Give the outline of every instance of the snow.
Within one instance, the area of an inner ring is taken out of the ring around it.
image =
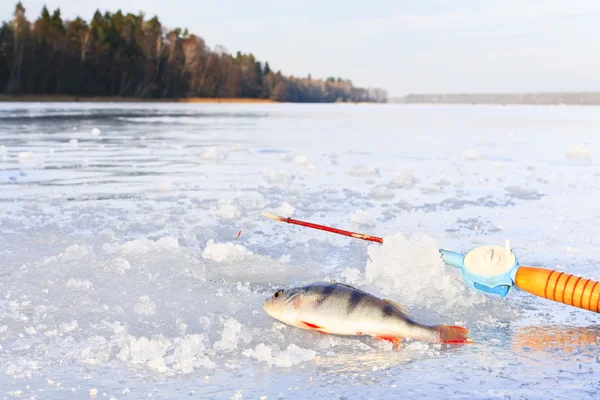
[[[385,185],[378,185],[371,189],[369,193],[369,195],[372,199],[377,200],[392,200],[395,196],[394,192],[387,186]]]
[[[462,158],[466,160],[476,161],[481,159],[481,155],[476,149],[470,148],[471,149],[466,149],[462,154]]]
[[[347,168],[346,173],[349,175],[357,176],[358,177],[371,177],[378,176],[379,174],[379,169],[373,166],[365,165],[358,165]]]
[[[240,218],[241,214],[240,211],[235,205],[231,204],[222,204],[217,211],[217,215],[222,218],[225,219],[236,219]]]
[[[593,107],[296,105],[282,104],[0,104],[0,294],[0,386],[5,397],[68,397],[121,398],[273,398],[465,398],[530,397],[585,398],[597,392],[598,331],[596,314],[535,297],[515,288],[503,299],[469,290],[458,270],[441,263],[438,248],[464,252],[482,244],[502,244],[509,238],[521,264],[547,267],[600,281],[597,224],[600,206],[594,194],[600,190],[597,128],[600,116]],[[425,323],[468,326],[476,343],[464,347],[408,341],[395,351],[390,343],[368,338],[341,337],[289,327],[265,315],[261,304],[278,289],[333,279],[405,305],[415,320]],[[384,244],[363,241],[262,218],[264,212],[384,237]]]
[[[73,244],[65,248],[64,252],[59,255],[63,261],[74,261],[78,260],[87,256],[89,251],[86,247],[81,246],[77,244]]]
[[[172,190],[173,186],[171,181],[169,180],[163,180],[161,181],[152,183],[149,188],[149,191],[154,192],[169,192]]]
[[[358,209],[351,217],[352,223],[358,226],[363,227],[375,227],[376,223],[376,219],[374,215],[369,211]]]
[[[215,243],[213,238],[206,243],[206,247],[202,253],[202,257],[219,263],[226,261],[242,261],[247,255],[252,254],[244,246],[235,244],[230,242],[224,243]]]
[[[29,151],[18,152],[18,160],[21,167],[31,168],[40,167],[44,162],[44,155]]]
[[[406,188],[410,188],[416,183],[416,179],[412,170],[404,170],[397,173],[395,177],[391,180],[390,185],[392,187],[398,189]]]
[[[129,255],[133,256],[163,251],[177,251],[180,247],[177,238],[170,236],[164,236],[156,240],[152,240],[147,238],[142,238],[128,241],[119,246],[117,244],[115,251],[111,250],[111,243],[104,243],[103,248],[110,253],[117,252],[126,256]]]
[[[150,300],[148,296],[140,296],[138,301],[133,307],[134,312],[138,314],[149,316],[154,314],[156,310],[156,304]]]
[[[286,218],[291,217],[292,217],[295,211],[295,209],[290,203],[286,202],[282,202],[278,207],[272,208],[273,209],[269,208],[265,211],[268,213],[274,214],[274,215]]]
[[[312,174],[316,171],[317,168],[316,165],[312,162],[310,160],[306,155],[299,155],[294,158],[294,163],[304,167],[305,172],[309,172],[307,173]]]
[[[299,155],[294,158],[294,162],[297,164],[303,165],[307,165],[311,162],[307,159],[309,158],[305,155]]]
[[[270,366],[283,367],[289,367],[309,361],[315,358],[316,354],[316,351],[308,349],[304,349],[293,344],[288,345],[286,350],[277,349],[273,353],[273,349],[261,342],[254,350],[250,349],[243,352],[244,355],[255,359],[259,362],[264,362]]]
[[[70,279],[66,282],[65,286],[69,288],[75,288],[88,289],[91,287],[92,283],[88,280],[80,280]]]
[[[270,184],[279,184],[281,185],[290,183],[293,180],[293,176],[285,170],[273,170],[269,168],[262,169],[262,175],[266,180]]]
[[[467,288],[457,271],[448,270],[439,256],[435,240],[427,234],[418,234],[409,238],[399,233],[385,238],[383,245],[370,245],[367,250],[369,258],[365,267],[364,278],[357,281],[364,287],[369,284],[373,284],[379,293],[399,299],[400,303],[410,306],[417,306],[436,310],[442,314],[456,314],[463,309],[467,310],[479,307],[489,300],[485,295]]]
[[[592,153],[591,150],[583,145],[576,145],[568,150],[567,154],[567,158],[573,160],[578,160],[591,161],[592,157]]]
[[[220,340],[216,341],[213,346],[215,350],[224,352],[228,352],[238,347],[238,342],[240,338],[240,334],[242,330],[242,325],[238,321],[233,318],[228,318],[224,323],[223,329],[222,331]]]
[[[217,162],[225,160],[227,156],[226,152],[216,147],[209,147],[207,150],[202,153],[201,158],[204,160]]]

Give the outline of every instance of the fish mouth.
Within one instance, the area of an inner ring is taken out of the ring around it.
[[[276,312],[278,311],[276,306],[272,303],[271,299],[267,299],[264,303],[263,301],[262,307],[265,313],[271,317],[277,319],[280,313]]]
[[[267,299],[263,302],[262,307],[263,309],[266,314],[271,315],[272,310],[272,306],[269,300],[271,299]]]

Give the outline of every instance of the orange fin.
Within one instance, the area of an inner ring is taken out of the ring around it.
[[[396,346],[398,346],[402,344],[402,338],[394,336],[380,336],[378,335],[374,337],[379,340],[384,340],[388,341],[392,343]]]
[[[311,329],[318,330],[322,329],[323,328],[319,326],[314,324],[309,323],[304,321],[299,321],[307,327]]]
[[[444,343],[469,343],[473,341],[468,336],[470,331],[463,327],[458,326],[440,325],[437,328],[440,334],[440,341]]]

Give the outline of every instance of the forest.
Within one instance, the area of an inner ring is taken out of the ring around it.
[[[89,23],[83,19],[62,20],[60,8],[51,12],[44,6],[38,18],[32,22],[27,19],[24,6],[21,2],[16,5],[12,20],[3,22],[0,31],[0,92],[9,95],[55,95],[129,97],[145,99],[218,98],[246,98],[269,99],[282,102],[387,102],[387,94],[383,89],[354,87],[350,80],[340,78],[314,79],[307,77],[284,76],[281,72],[272,70],[268,62],[258,61],[253,54],[229,54],[220,46],[210,49],[202,38],[179,28],[171,29],[163,26],[156,16],[148,19],[142,14],[96,11]]]

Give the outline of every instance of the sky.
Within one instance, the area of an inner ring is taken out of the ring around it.
[[[144,12],[149,17],[157,15],[164,26],[185,28],[204,39],[209,47],[222,46],[229,52],[253,53],[259,61],[268,61],[271,67],[287,75],[321,77],[335,76],[350,79],[356,86],[384,88],[392,97],[414,93],[484,93],[578,91],[600,91],[600,0],[417,0],[413,1],[397,0],[291,0],[279,1],[257,0],[126,0],[47,0],[22,0],[28,19],[36,19],[45,3],[51,11],[59,6],[64,20],[79,16],[89,21],[97,7],[102,11]],[[11,20],[16,1],[5,0],[0,3],[0,20]]]

